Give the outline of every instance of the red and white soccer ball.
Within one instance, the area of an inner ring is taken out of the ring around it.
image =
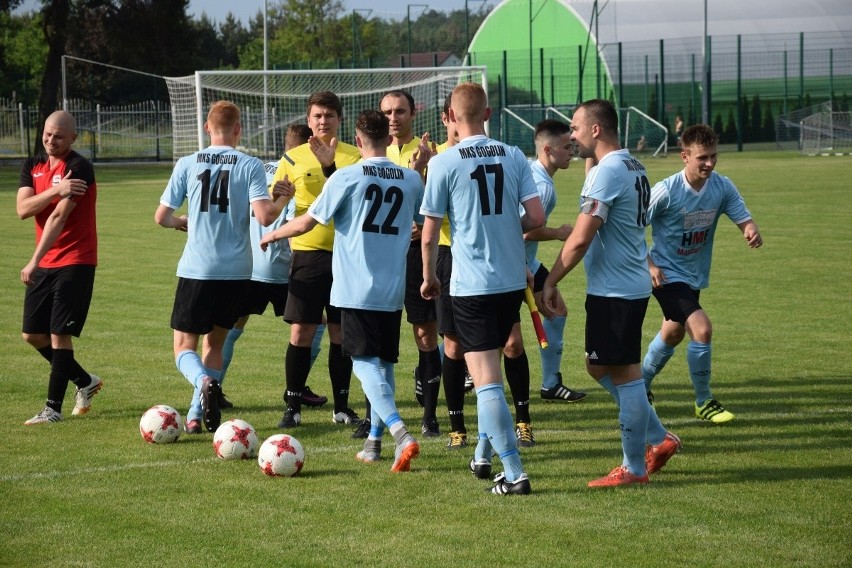
[[[213,445],[217,457],[224,460],[249,459],[256,457],[259,443],[255,429],[246,421],[239,419],[231,419],[222,423],[214,434]]]
[[[167,405],[157,405],[148,409],[141,418],[139,427],[142,438],[147,442],[151,444],[163,444],[176,442],[184,428],[183,419],[179,413],[173,408]]]
[[[305,456],[303,447],[297,439],[287,434],[277,434],[265,439],[258,452],[258,464],[262,472],[269,476],[281,476],[292,477],[298,475],[303,467]]]

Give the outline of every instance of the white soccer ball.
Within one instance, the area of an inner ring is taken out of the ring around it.
[[[157,405],[148,409],[141,418],[139,427],[142,438],[147,442],[153,444],[162,444],[176,442],[184,428],[183,420],[178,411],[167,405]]]
[[[262,472],[269,476],[283,476],[292,477],[298,475],[303,467],[305,456],[303,447],[297,439],[287,434],[277,434],[265,439],[258,452],[258,464]]]
[[[217,457],[224,460],[248,459],[256,457],[259,443],[255,429],[247,422],[240,419],[231,419],[222,423],[214,434],[213,445]]]

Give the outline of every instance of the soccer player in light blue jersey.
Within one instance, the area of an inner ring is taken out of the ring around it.
[[[492,492],[499,495],[531,493],[530,481],[522,465],[512,420],[503,390],[499,351],[505,344],[517,319],[527,283],[523,233],[544,224],[544,213],[526,158],[519,149],[488,138],[485,133],[485,122],[490,116],[486,93],[479,84],[463,83],[452,91],[450,119],[456,126],[459,143],[430,160],[426,192],[421,212],[426,216],[422,236],[424,281],[420,292],[427,300],[450,292],[457,334],[476,390],[479,426],[479,442],[469,467],[478,478],[490,479],[492,454],[496,450],[506,471],[495,477]],[[440,226],[445,216],[449,217],[453,260],[450,290],[441,290],[436,268]],[[522,204],[526,214],[521,218],[518,205]]]
[[[712,255],[713,241],[719,219],[723,213],[740,228],[749,248],[759,248],[763,243],[759,230],[732,180],[713,172],[717,161],[718,136],[710,126],[700,124],[688,128],[681,136],[681,156],[685,168],[652,187],[648,218],[653,231],[649,262],[654,294],[664,314],[663,326],[651,343],[642,365],[642,374],[650,400],[652,381],[673,354],[676,346],[689,334],[686,357],[695,393],[695,416],[718,424],[733,420],[735,415],[723,407],[713,396],[710,388],[712,323],[699,303],[700,290],[708,286]]]
[[[530,165],[546,216],[548,219],[558,203],[553,178],[557,171],[568,168],[574,153],[574,145],[571,141],[569,125],[561,121],[546,119],[537,124],[535,134],[536,158]],[[540,395],[543,400],[577,402],[585,398],[586,393],[568,388],[563,384],[560,369],[563,347],[563,339],[567,316],[567,309],[561,295],[556,291],[557,308],[553,317],[544,319],[542,323],[548,339],[548,347],[540,350],[542,377]],[[551,240],[565,241],[572,229],[570,223],[556,227],[545,226],[524,234],[527,266],[534,278],[533,293],[538,303],[541,303],[541,292],[549,270],[537,259],[539,242]]]
[[[580,158],[593,158],[597,164],[588,172],[581,194],[580,212],[573,229],[544,283],[542,297],[544,314],[549,317],[557,313],[556,284],[583,259],[587,279],[585,348],[587,372],[613,396],[618,406],[624,461],[607,476],[588,482],[589,487],[606,487],[648,483],[648,470],[657,469],[681,447],[679,440],[664,429],[646,396],[640,368],[642,326],[651,290],[651,280],[648,272],[645,230],[650,187],[644,166],[618,143],[618,115],[612,103],[595,98],[585,102],[576,109],[571,125],[571,140],[577,144]],[[665,451],[655,455],[654,462],[646,465],[646,443],[662,445],[666,441]]]
[[[262,162],[235,149],[241,135],[240,112],[237,106],[227,101],[218,101],[211,106],[204,127],[210,138],[211,146],[178,160],[155,214],[155,221],[163,227],[188,232],[187,241],[176,272],[179,278],[171,319],[174,336],[174,354],[177,367],[195,389],[200,391],[201,417],[207,430],[214,432],[221,422],[219,377],[222,369],[222,349],[226,336],[238,318],[239,301],[252,274],[252,257],[249,232],[250,213],[263,225],[271,224],[280,214],[292,195],[292,188],[274,193],[274,203],[269,196]],[[175,211],[188,201],[187,214],[176,216]],[[204,335],[202,355],[197,354],[199,338]]]
[[[262,315],[271,302],[276,317],[282,317],[287,300],[291,250],[287,241],[282,241],[264,251],[260,251],[259,244],[263,234],[279,227],[294,215],[295,203],[291,200],[276,220],[268,226],[261,225],[253,215],[250,221],[250,230],[253,265],[251,280],[246,291],[240,299],[239,318],[232,329],[228,333],[223,346],[223,364],[219,380],[220,388],[224,383],[233,355],[236,342],[241,338],[250,315]],[[200,390],[195,389],[185,425],[186,432],[192,434],[201,433],[201,413]],[[285,136],[285,149],[305,143],[311,134],[310,128],[303,124],[290,126]],[[302,393],[302,403],[309,406],[319,407],[327,402],[327,397],[316,395],[306,386]],[[312,362],[319,353],[324,327],[319,325],[312,348]],[[271,184],[277,169],[277,162],[269,162],[264,165],[267,184]],[[221,409],[228,409],[234,406],[222,392],[219,403]]]
[[[356,457],[366,463],[380,460],[382,434],[386,426],[394,438],[396,445],[392,472],[410,471],[411,461],[419,455],[419,444],[408,431],[395,405],[394,364],[398,361],[400,328],[405,287],[405,269],[412,222],[423,222],[417,212],[423,197],[423,185],[419,174],[411,169],[398,166],[386,158],[389,135],[388,119],[378,110],[364,110],[356,119],[356,142],[363,159],[357,164],[339,169],[329,178],[320,194],[305,213],[263,237],[261,246],[306,233],[319,224],[335,226],[330,303],[341,310],[342,346],[344,354],[352,357],[354,374],[358,377],[371,404],[371,430],[362,450]]]

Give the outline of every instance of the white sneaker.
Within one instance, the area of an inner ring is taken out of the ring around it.
[[[47,406],[33,417],[25,422],[24,424],[29,426],[30,425],[44,424],[54,422],[62,421],[62,414]]]
[[[90,374],[92,381],[89,386],[81,388],[76,388],[75,397],[75,406],[71,414],[75,416],[83,415],[89,412],[91,405],[92,398],[99,392],[103,385],[103,381],[99,377]]]

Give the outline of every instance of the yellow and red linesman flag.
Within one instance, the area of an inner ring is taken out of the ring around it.
[[[548,344],[546,333],[543,327],[540,315],[536,306],[532,290],[528,286],[525,290],[525,302],[528,307],[538,341],[542,349],[547,348]]]

